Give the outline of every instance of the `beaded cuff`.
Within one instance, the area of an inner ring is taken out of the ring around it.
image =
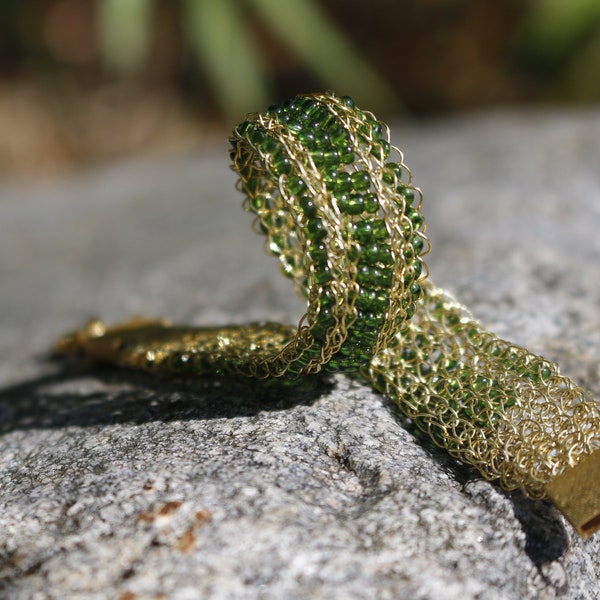
[[[263,365],[269,375],[282,373],[305,374],[321,370],[356,369],[369,361],[374,354],[389,343],[395,334],[414,313],[421,291],[419,282],[423,272],[421,256],[428,248],[420,207],[422,194],[411,185],[411,177],[399,150],[390,145],[388,129],[370,113],[359,110],[350,99],[326,95],[301,96],[250,118],[236,129],[232,138],[234,168],[239,173],[241,188],[247,196],[246,206],[257,215],[260,228],[268,239],[268,249],[280,259],[282,273],[293,279],[299,292],[308,299],[308,308],[295,339],[271,365]]]

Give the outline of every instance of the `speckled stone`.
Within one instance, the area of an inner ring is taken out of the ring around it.
[[[206,324],[268,319],[295,323],[303,306],[250,229],[251,216],[241,211],[224,144],[202,146],[193,155],[105,167],[46,185],[0,182],[0,597],[11,600],[264,599],[598,599],[600,595],[600,535],[583,543],[551,505],[503,492],[431,445],[397,414],[390,402],[361,382],[343,375],[309,378],[294,388],[229,380],[171,381],[94,366],[50,363],[44,355],[55,338],[96,314],[112,321],[134,314],[169,315],[177,320]],[[423,191],[433,250],[428,260],[435,282],[449,288],[496,332],[560,363],[564,371],[598,395],[600,391],[600,111],[583,113],[501,113],[395,127],[392,132]]]

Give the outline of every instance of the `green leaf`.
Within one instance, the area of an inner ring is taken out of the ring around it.
[[[225,116],[236,121],[248,111],[261,109],[269,104],[266,79],[256,47],[246,20],[244,16],[243,5],[239,0],[184,0],[184,19],[190,44],[198,60],[203,66],[207,75],[211,82]]]

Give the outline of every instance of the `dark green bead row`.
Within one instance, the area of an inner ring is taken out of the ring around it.
[[[365,170],[348,170],[350,165],[354,166],[356,158],[350,134],[339,118],[331,113],[329,109],[310,97],[301,97],[283,105],[277,114],[280,121],[285,123],[301,142],[305,144],[315,165],[319,170],[327,190],[336,200],[338,208],[349,216],[360,218],[365,213],[371,215],[377,213],[380,208],[376,195],[370,191],[373,184],[370,173]],[[354,368],[370,359],[375,344],[389,304],[389,290],[392,275],[390,271],[384,272],[375,266],[370,267],[370,262],[362,256],[362,245],[373,228],[379,231],[379,236],[370,238],[384,244],[389,237],[384,223],[374,218],[354,222],[352,235],[361,245],[361,255],[357,257],[359,270],[357,280],[361,292],[355,302],[356,319],[349,332],[348,337],[338,353],[325,368],[330,371],[345,368]],[[314,329],[318,337],[321,326],[324,330],[334,324],[330,318],[332,298],[324,298],[320,303],[320,311]],[[372,121],[367,137],[381,137],[382,126]],[[348,98],[341,100],[346,108],[356,110],[352,101]],[[376,297],[379,301],[364,301],[369,297]],[[383,227],[372,227],[370,223],[380,223]],[[310,360],[310,350],[303,359]],[[320,284],[317,271],[315,282]],[[374,126],[377,132],[372,132]]]

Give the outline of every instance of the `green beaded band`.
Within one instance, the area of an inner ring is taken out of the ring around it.
[[[311,373],[319,370],[356,369],[368,362],[377,351],[388,344],[393,336],[413,314],[421,292],[419,282],[424,270],[421,257],[429,247],[420,210],[421,193],[412,187],[410,172],[404,164],[401,152],[390,144],[388,128],[369,113],[356,108],[351,99],[327,94],[299,96],[262,114],[252,115],[235,130],[231,139],[234,167],[240,175],[241,188],[247,196],[246,207],[257,215],[261,230],[267,235],[269,250],[279,258],[283,273],[294,280],[297,288],[308,300],[308,308],[294,340],[267,368],[274,374],[285,372],[289,374]]]

